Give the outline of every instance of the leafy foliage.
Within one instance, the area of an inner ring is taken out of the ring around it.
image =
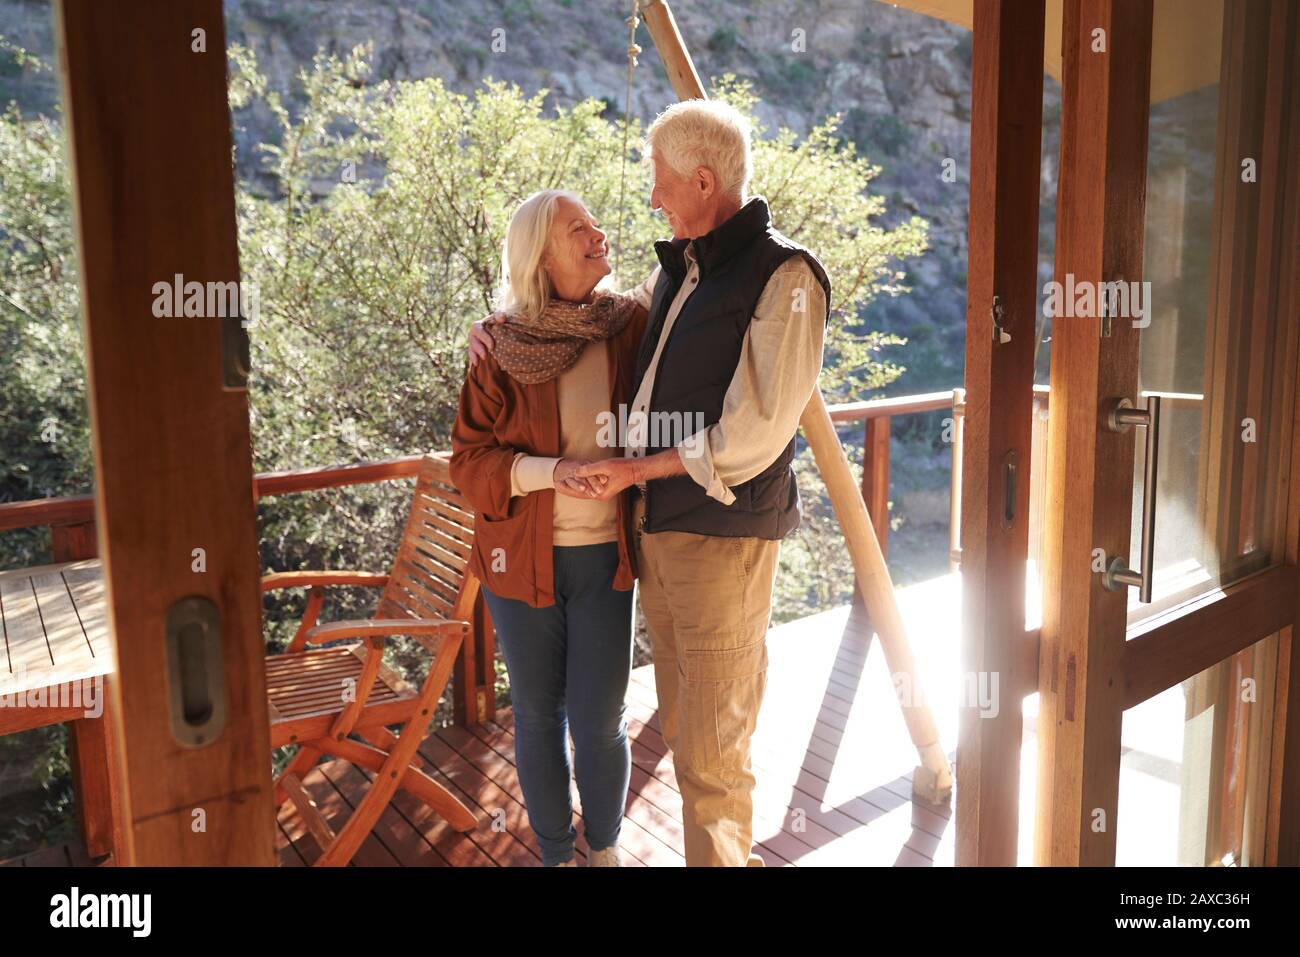
[[[267,111],[275,120],[279,136],[241,157],[236,199],[243,280],[256,285],[259,308],[251,332],[254,369],[250,390],[255,465],[258,471],[374,460],[447,447],[465,367],[467,328],[492,307],[504,231],[514,206],[536,189],[556,187],[578,191],[615,242],[619,286],[631,287],[649,274],[661,225],[648,206],[650,171],[633,150],[623,155],[623,122],[604,118],[605,104],[595,99],[548,113],[545,95],[489,81],[468,95],[451,91],[438,79],[373,83],[365,47],[343,56],[317,54],[293,91],[271,89],[250,50],[230,49],[235,123],[250,110]],[[58,117],[25,117],[12,105],[0,122],[0,501],[83,493],[91,485],[92,469],[73,224]],[[900,262],[926,250],[927,225],[916,216],[888,229],[876,224],[886,206],[868,187],[879,171],[837,134],[839,118],[831,116],[802,138],[783,128],[770,136],[756,123],[754,192],[767,197],[779,228],[817,253],[833,279],[833,302],[821,385],[829,400],[856,398],[893,380],[901,370],[880,352],[902,340],[863,329],[859,317],[875,297],[903,292]],[[263,568],[387,568],[409,503],[409,482],[264,499],[259,508]],[[809,521],[784,547],[775,618],[793,618],[847,598],[853,575],[820,480],[805,449],[796,465]],[[48,562],[43,532],[0,537],[0,568]],[[274,643],[292,635],[305,594],[268,598],[266,623]],[[66,752],[54,744],[45,760],[48,813],[67,807]],[[325,607],[324,619],[369,614],[375,593],[344,589]],[[753,117],[757,100],[749,86],[728,76],[716,83],[717,93]],[[420,664],[418,655],[397,655],[396,663],[409,670]],[[640,123],[631,119],[627,141],[639,142]]]

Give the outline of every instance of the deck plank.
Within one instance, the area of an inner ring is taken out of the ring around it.
[[[631,788],[619,843],[629,866],[685,866],[679,842],[670,843],[664,835],[671,835],[674,829],[680,834],[680,821],[675,821],[655,808],[636,801],[636,790]],[[515,768],[513,735],[496,725],[474,725],[467,729],[447,729],[460,733],[454,740],[459,753],[489,773],[522,803],[523,797]],[[582,813],[581,797],[575,786],[572,797],[575,812],[580,818]],[[580,845],[587,851],[582,829],[578,828]]]
[[[432,845],[397,812],[390,803],[381,814],[373,832],[375,837],[402,867],[447,867],[447,863]],[[321,772],[342,795],[354,811],[360,805],[372,783],[373,775],[365,774],[347,762],[332,761],[321,765]]]
[[[768,687],[753,744],[756,849],[769,866],[952,866],[955,840],[952,805],[932,805],[911,796],[911,776],[916,759],[881,650],[867,624],[843,607],[777,626],[770,632]],[[462,835],[415,798],[400,790],[353,862],[355,866],[540,866],[540,855],[528,821],[515,763],[513,713],[504,707],[494,722],[432,731],[419,748],[425,771],[479,815],[479,826]],[[661,733],[652,665],[633,670],[627,700],[627,721],[633,768],[621,843],[628,866],[683,866],[681,798],[671,758]],[[341,761],[328,761],[305,776],[304,784],[332,826],[340,828],[374,776]],[[309,865],[321,852],[289,804],[279,810],[275,845],[283,866]],[[921,666],[941,667],[953,636],[924,633],[918,640],[917,656]],[[956,712],[945,699],[935,706],[942,734],[947,734]],[[96,584],[88,572],[69,581],[74,596]],[[80,864],[79,845],[68,844],[61,853]],[[30,855],[3,863],[7,866],[37,866]],[[947,693],[952,674],[942,673],[935,684]],[[579,864],[588,851],[579,826]],[[581,815],[580,795],[574,793],[574,808]]]
[[[500,866],[541,866],[540,857],[522,805],[480,771],[467,763],[440,737],[441,731],[427,737],[420,747],[421,756],[441,772],[460,799],[480,816],[480,825],[471,833],[476,843]]]

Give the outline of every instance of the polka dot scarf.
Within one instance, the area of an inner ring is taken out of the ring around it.
[[[538,319],[531,321],[524,317],[508,317],[505,323],[488,327],[495,341],[492,353],[503,369],[522,384],[539,384],[558,376],[574,365],[589,342],[611,338],[624,330],[639,307],[633,298],[601,291],[596,293],[590,305],[552,299]]]

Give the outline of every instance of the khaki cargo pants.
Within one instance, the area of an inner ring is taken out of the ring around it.
[[[651,638],[662,734],[673,756],[676,779],[682,796],[686,865],[691,866],[745,866],[751,862],[754,776],[751,769],[750,746],[766,684],[767,653],[766,638],[780,542],[753,538],[726,538],[671,531],[648,534],[639,532],[644,504],[638,497],[635,514],[640,600]]]

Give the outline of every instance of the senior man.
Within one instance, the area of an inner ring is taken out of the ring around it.
[[[686,862],[690,866],[762,866],[762,858],[753,852],[753,775],[749,748],[766,685],[766,635],[781,540],[800,524],[800,502],[792,463],[799,418],[817,382],[830,300],[829,279],[814,255],[773,229],[765,199],[747,195],[752,169],[749,125],[741,113],[721,102],[693,100],[667,108],[647,130],[645,146],[655,170],[651,206],[665,215],[674,239],[654,244],[660,266],[632,293],[650,311],[638,358],[625,455],[588,464],[578,471],[605,498],[633,488],[640,601],[652,642],[661,729],[670,750],[682,799]],[[702,431],[674,437],[668,425],[702,424]],[[491,342],[477,323],[475,337]]]

